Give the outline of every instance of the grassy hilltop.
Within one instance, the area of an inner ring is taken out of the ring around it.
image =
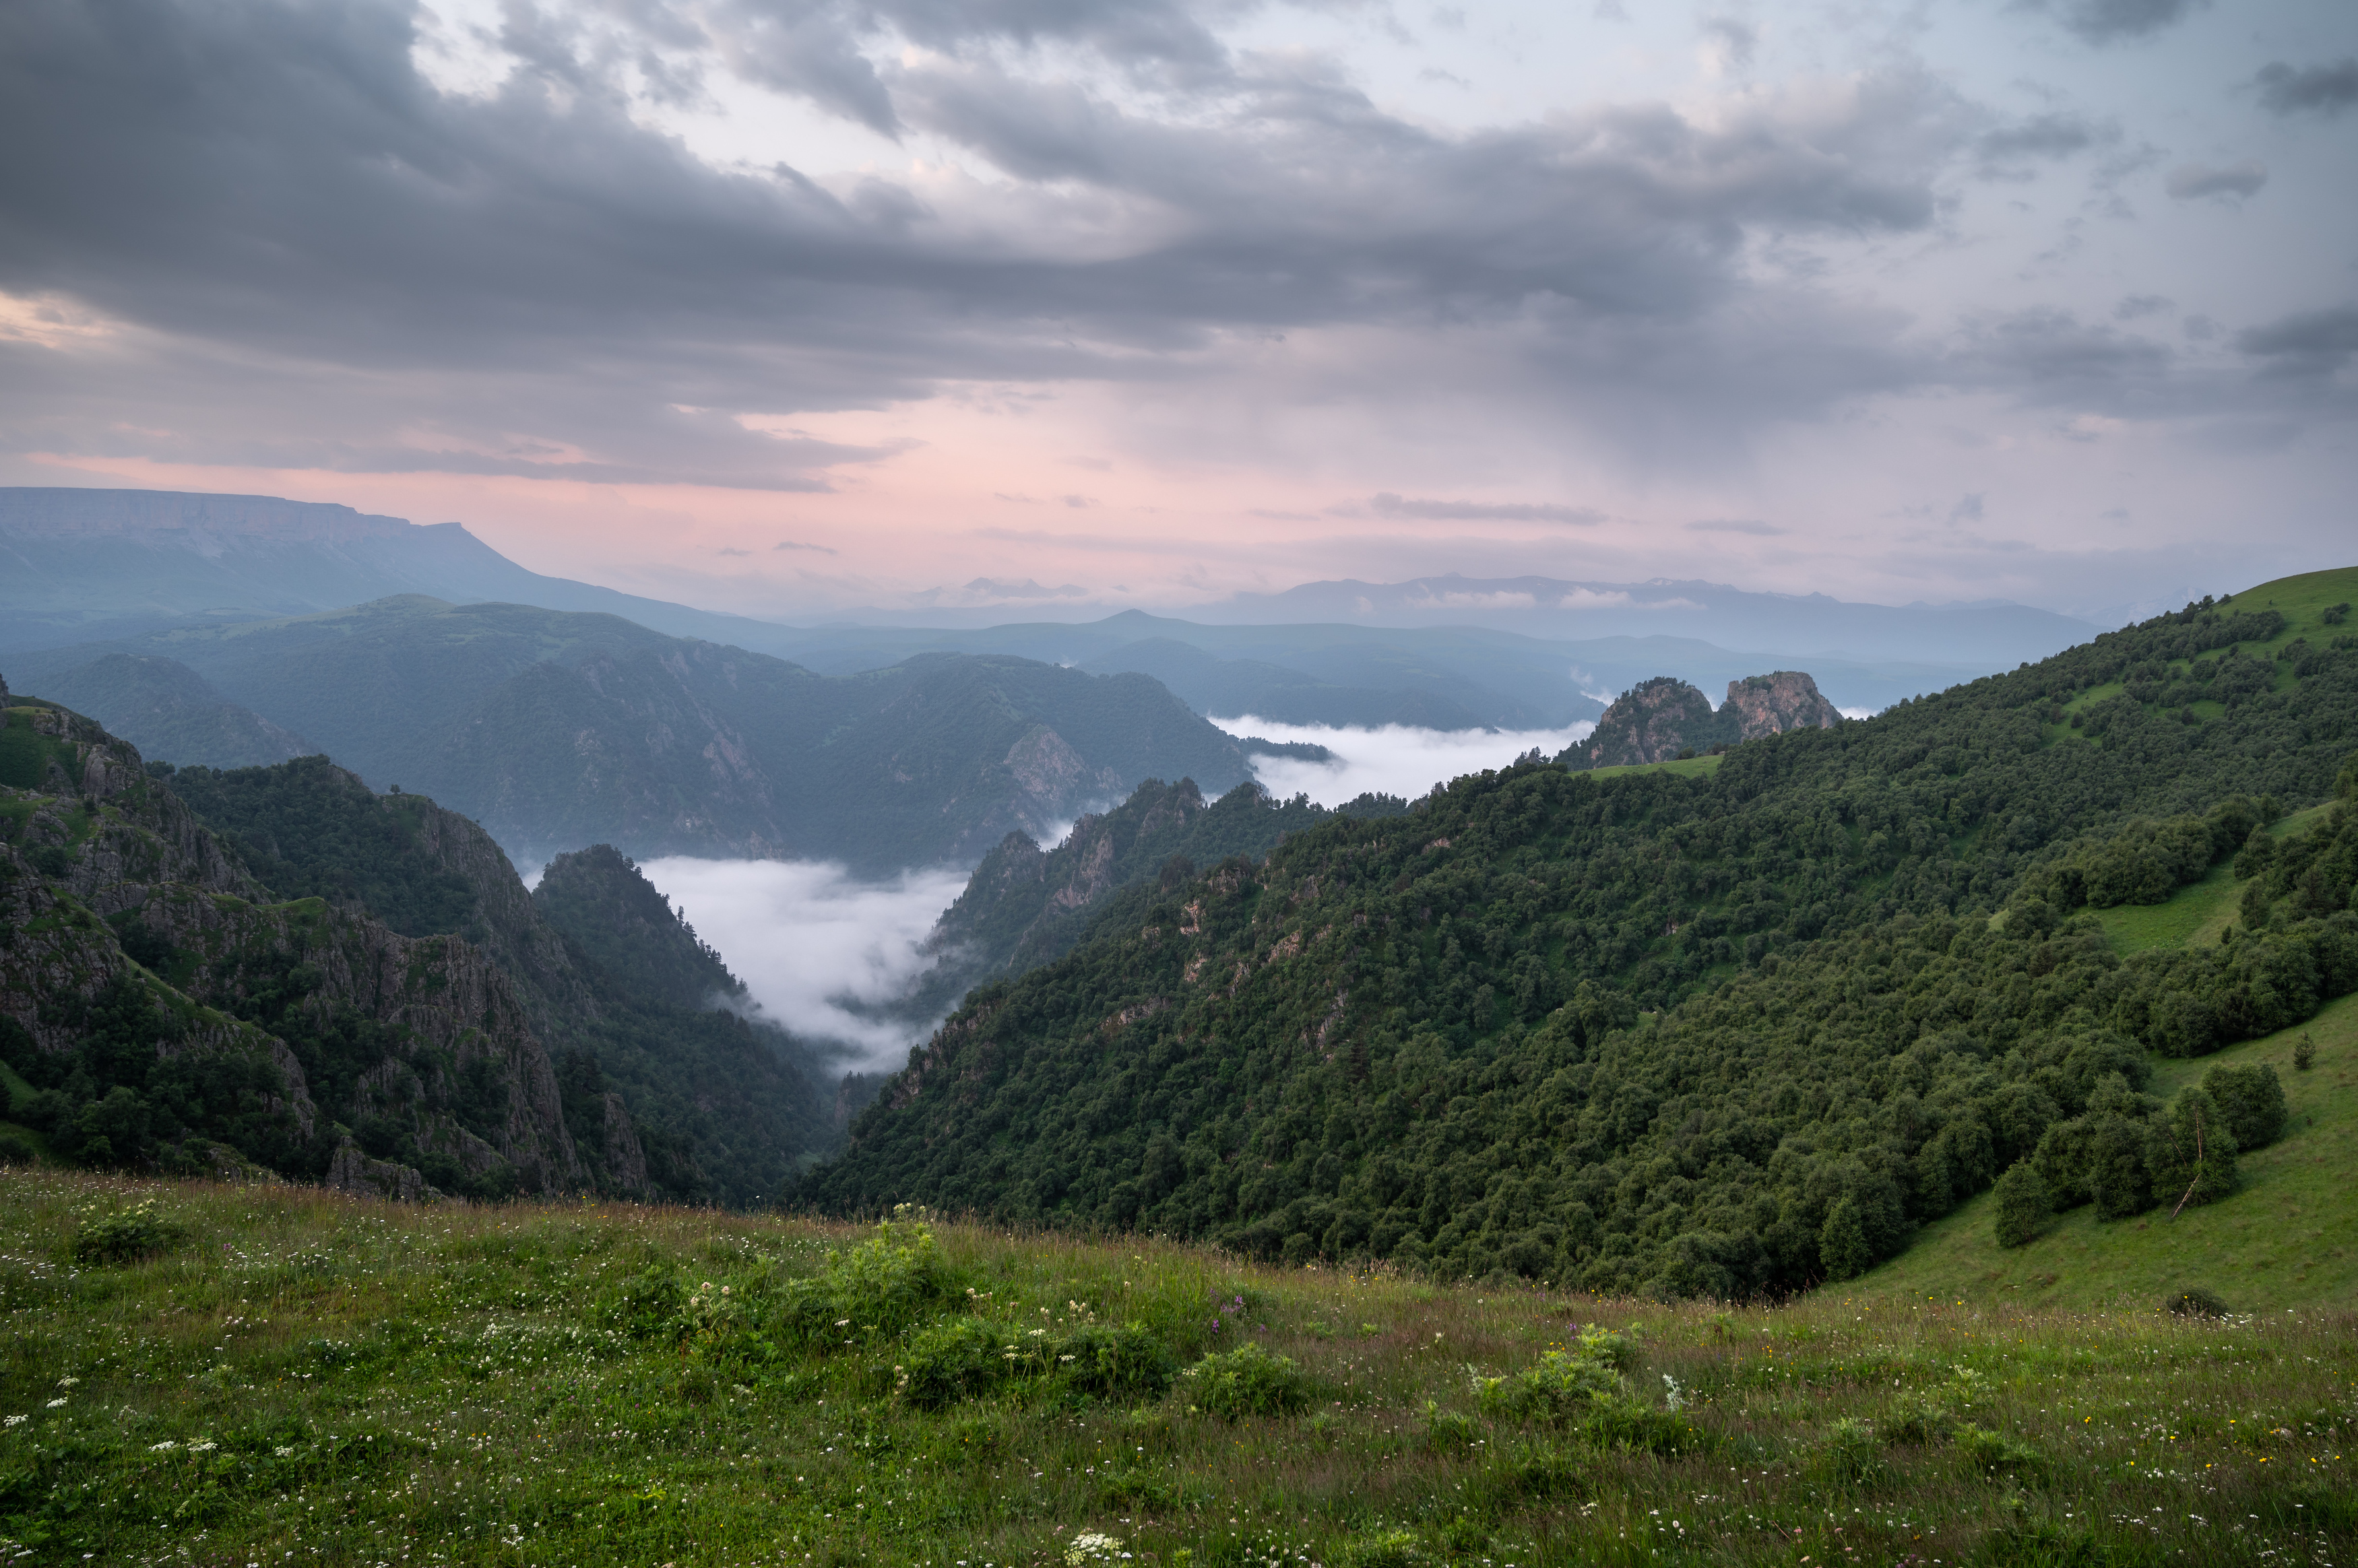
[[[1672,1305],[1262,1266],[1155,1240],[1044,1238],[959,1226],[874,1232],[700,1211],[590,1206],[403,1207],[296,1188],[177,1184],[25,1169],[0,1175],[0,1543],[13,1562],[609,1563],[2210,1563],[2338,1561],[2358,1531],[2358,1319],[2344,1307],[2223,1319],[2029,1311],[1965,1300],[1829,1292],[1779,1310]]]

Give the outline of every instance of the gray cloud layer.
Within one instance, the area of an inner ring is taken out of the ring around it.
[[[65,297],[133,329],[110,352],[64,357],[0,336],[0,449],[385,473],[422,470],[822,491],[830,470],[895,451],[751,430],[738,417],[922,397],[945,380],[1178,379],[1206,373],[1233,341],[1311,328],[1421,334],[1429,374],[1487,384],[1631,445],[1704,452],[1871,394],[1945,387],[2120,411],[2241,406],[2289,378],[2331,376],[2347,362],[2334,300],[2220,340],[2236,361],[2196,366],[2154,308],[2092,325],[2067,305],[1963,310],[1955,327],[1825,282],[1807,243],[1941,245],[1961,180],[2008,178],[2120,146],[2119,124],[2070,107],[2001,115],[1899,54],[1833,89],[1735,92],[1704,115],[1653,101],[1592,103],[1476,131],[1444,130],[1387,109],[1311,52],[1244,53],[1223,40],[1244,0],[730,0],[573,12],[513,5],[497,43],[517,67],[487,94],[444,93],[418,72],[419,13],[398,0],[20,0],[0,10],[0,289]],[[892,177],[825,177],[790,163],[721,168],[641,122],[625,87],[680,104],[704,101],[724,78],[773,89],[884,136],[941,138],[1007,180],[966,197]],[[2054,0],[2038,8],[2090,45],[2150,39],[2194,13],[2197,0]],[[2276,115],[2332,116],[2358,97],[2358,63],[2241,72]],[[1366,503],[1377,517],[1591,523],[1585,508],[1381,496]],[[2256,158],[2180,163],[2166,188],[2180,199],[2255,197],[2269,178]],[[1763,36],[1752,22],[1714,16],[1702,24],[1729,64],[1751,61]],[[1034,68],[1054,49],[1098,62],[1097,78]]]

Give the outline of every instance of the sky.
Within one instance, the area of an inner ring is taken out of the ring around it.
[[[282,494],[468,527],[529,568],[689,602],[791,620],[876,607],[1185,604],[1320,579],[1537,574],[1585,581],[1685,578],[1888,603],[2007,599],[2081,614],[2348,561],[2358,468],[2358,8],[2342,0],[1568,0],[1482,4],[1138,0],[16,0],[0,10],[0,483],[117,485]]]

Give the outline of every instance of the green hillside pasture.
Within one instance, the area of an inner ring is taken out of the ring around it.
[[[1724,754],[1706,754],[1650,764],[1637,764],[1597,768],[1590,771],[1590,776],[1600,778],[1626,774],[1658,772],[1685,777],[1703,777],[1715,773],[1724,759]]]
[[[2308,1023],[2196,1060],[2159,1062],[2148,1092],[2167,1098],[2214,1063],[2264,1062],[2274,1065],[2285,1087],[2291,1119],[2277,1142],[2238,1158],[2244,1188],[2215,1206],[2187,1208],[2173,1220],[2163,1208],[2126,1221],[2099,1222],[2091,1205],[2071,1211],[2045,1234],[2017,1249],[2000,1249],[1995,1238],[1995,1194],[1985,1192],[1925,1228],[1901,1256],[1855,1282],[1854,1290],[1877,1298],[2035,1305],[2079,1310],[2151,1307],[2170,1292],[2195,1286],[2213,1291],[2238,1313],[2275,1313],[2322,1303],[2358,1303],[2358,1200],[2352,1184],[2358,1169],[2358,995],[2332,1001]],[[2316,1063],[2307,1073],[2294,1069],[2292,1052],[2304,1033],[2316,1044]]]
[[[1183,1362],[1240,1342],[1293,1361],[1301,1401],[1223,1421],[1202,1378],[1120,1400],[1090,1400],[1041,1352],[1019,1352],[1040,1374],[981,1371],[997,1392],[926,1411],[896,1391],[927,1327],[871,1329],[890,1309],[847,1304],[826,1349],[781,1348],[772,1339],[797,1285],[863,1233],[707,1211],[581,1206],[385,1206],[308,1189],[159,1184],[22,1170],[0,1180],[0,1544],[14,1562],[469,1563],[1156,1564],[1161,1568],[1397,1564],[2238,1563],[2320,1561],[2358,1531],[2357,1316],[2324,1308],[2232,1323],[1829,1292],[1778,1310],[1665,1305],[1252,1266],[1153,1240],[1076,1241],[944,1226],[934,1343],[956,1322],[985,1324],[979,1350],[1058,1343],[1084,1320],[1140,1325]],[[102,1224],[147,1202],[110,1233],[160,1238],[162,1253],[125,1263],[94,1260]],[[1587,1324],[1627,1336],[1622,1376],[1574,1339]],[[1569,1346],[1584,1379],[1524,1379]]]
[[[2245,884],[2233,878],[2231,864],[2223,860],[2197,881],[2180,889],[2163,903],[2153,905],[2120,905],[2096,912],[2115,950],[2125,956],[2154,947],[2217,943],[2225,930],[2236,923],[2240,898]],[[2285,815],[2268,827],[2269,836],[2281,839],[2306,831],[2327,816],[2331,805],[2321,805]]]

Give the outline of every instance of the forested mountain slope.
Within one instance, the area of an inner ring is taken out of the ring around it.
[[[308,741],[222,697],[193,670],[175,660],[153,655],[110,654],[43,680],[42,688],[53,700],[95,719],[152,759],[217,767],[264,766],[315,752]]]
[[[746,1203],[776,1190],[832,1133],[817,1065],[780,1036],[730,1015],[643,995],[588,957],[535,906],[498,847],[476,825],[418,796],[381,797],[323,759],[222,773],[143,768],[136,752],[88,720],[31,697],[7,697],[0,743],[0,1054],[15,1076],[9,1112],[60,1156],[91,1165],[190,1170],[252,1162],[292,1177],[405,1195],[593,1192]],[[628,868],[603,891],[616,903],[653,892]]]
[[[1120,807],[1081,817],[1065,839],[1045,851],[1028,836],[1012,832],[985,857],[927,941],[936,961],[892,1011],[919,1022],[937,1016],[979,982],[1021,975],[1066,952],[1103,922],[1119,926],[1159,892],[1194,878],[1197,868],[1237,855],[1263,855],[1287,837],[1339,816],[1368,818],[1405,814],[1409,806],[1401,797],[1366,794],[1336,809],[1319,806],[1303,796],[1280,803],[1255,784],[1242,784],[1208,806],[1192,779],[1172,784],[1148,779]]]
[[[1401,819],[1332,822],[1164,892],[1138,920],[1012,983],[979,991],[854,1126],[852,1149],[800,1189],[805,1202],[842,1211],[907,1200],[1033,1220],[1146,1227],[1288,1257],[1390,1256],[1473,1274],[1498,1268],[1600,1288],[1745,1294],[1858,1272],[2064,1126],[2109,1130],[2119,1206],[2147,1201],[2169,1173],[2146,1160],[2189,1107],[2152,1108],[2136,1096],[2150,1052],[2198,1053],[2285,1021],[2358,981],[2358,923],[2331,870],[2299,900],[2262,896],[2241,939],[2203,953],[2119,955],[2087,906],[2159,897],[2230,857],[2281,806],[2327,799],[2358,738],[2358,640],[2339,630],[2358,571],[2292,579],[2108,634],[2049,660],[1832,730],[1804,729],[1736,746],[1708,776],[1579,773],[1539,764],[1461,780]],[[2090,1192],[2093,1144],[2049,1152],[2055,1182]]]
[[[663,635],[617,617],[405,597],[297,619],[173,631],[110,650],[179,660],[231,699],[308,739],[374,785],[422,792],[481,823],[518,857],[535,860],[599,841],[638,854],[835,857],[868,872],[980,855],[1011,829],[1039,834],[1092,804],[1120,798],[1143,778],[1190,776],[1224,790],[1248,774],[1237,744],[1146,676],[1095,676],[1019,658],[936,654],[854,676],[826,676],[759,653]],[[97,649],[22,655],[11,666],[23,690],[88,664]]]

